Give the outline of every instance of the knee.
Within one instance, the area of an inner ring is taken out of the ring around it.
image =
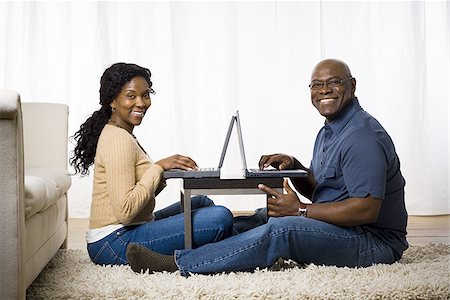
[[[233,224],[233,216],[230,210],[225,207],[221,206],[213,206],[215,207],[210,207],[208,212],[211,214],[210,217],[214,221],[216,226],[222,229],[225,235],[227,235],[227,236],[232,234]]]
[[[284,231],[287,230],[296,230],[305,226],[304,222],[305,218],[301,218],[293,216],[288,216],[284,217],[271,217],[269,218],[267,223],[269,226],[271,231],[275,231],[280,230]]]
[[[233,216],[230,210],[227,208],[223,206],[218,205],[211,208],[212,212],[212,214],[214,214],[219,223],[224,224],[231,226],[232,226],[233,222]]]
[[[191,202],[194,209],[197,208],[212,206],[214,206],[215,205],[213,201],[208,197],[204,195],[199,195],[191,198]]]

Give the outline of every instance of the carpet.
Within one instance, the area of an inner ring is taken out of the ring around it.
[[[135,274],[128,266],[97,266],[91,262],[85,250],[60,250],[27,291],[27,299],[450,299],[450,244],[428,244],[423,246],[411,246],[400,261],[391,265],[375,265],[365,268],[342,268],[313,265],[299,266],[292,262],[281,262],[269,269],[257,270],[251,273],[244,272],[212,275],[193,275],[187,278],[181,277],[179,273]]]

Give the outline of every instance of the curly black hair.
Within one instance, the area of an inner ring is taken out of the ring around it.
[[[149,69],[133,64],[120,62],[122,63],[115,63],[105,70],[100,80],[100,102],[101,108],[93,113],[80,127],[81,128],[70,138],[75,141],[75,147],[68,162],[75,168],[75,174],[79,173],[82,177],[89,174],[89,168],[94,162],[98,140],[101,132],[110,118],[112,113],[112,109],[110,105],[116,97],[120,94],[122,87],[136,77],[143,77],[147,82],[150,88],[150,93],[155,94],[152,88],[151,73]]]

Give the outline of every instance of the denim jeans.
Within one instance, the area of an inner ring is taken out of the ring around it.
[[[232,271],[247,271],[272,266],[280,258],[293,260],[301,264],[313,263],[317,265],[329,265],[355,267],[363,267],[378,263],[392,263],[396,260],[392,248],[359,226],[351,227],[341,227],[313,219],[294,216],[270,218],[267,223],[213,244],[208,244],[193,250],[175,250],[175,257],[176,263],[182,275],[186,276],[190,273],[212,273]]]
[[[155,220],[141,225],[129,226],[124,227],[117,230],[106,237],[96,242],[87,245],[89,255],[93,262],[97,264],[116,265],[128,264],[126,257],[126,248],[129,243],[136,243],[147,247],[156,252],[164,254],[173,254],[175,249],[184,249],[184,217],[181,211],[181,203],[175,203],[161,210],[155,212]],[[216,242],[232,235],[233,231],[233,218],[231,212],[226,208],[222,206],[215,206],[212,200],[205,196],[196,196],[192,198],[193,248],[209,243]]]
[[[267,223],[268,218],[267,215],[267,209],[265,206],[264,208],[260,208],[256,209],[254,214],[249,216],[242,216],[234,217],[234,224],[233,226],[234,230],[234,234],[241,233],[247,231],[263,224]]]

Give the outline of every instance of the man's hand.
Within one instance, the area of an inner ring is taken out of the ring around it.
[[[189,157],[177,154],[160,160],[155,163],[162,167],[165,171],[170,169],[174,169],[192,170],[198,168],[197,164]]]
[[[285,154],[276,153],[278,154],[265,155],[261,156],[259,163],[259,167],[261,170],[271,166],[279,170],[283,170],[294,169],[294,165],[295,161],[293,157]]]
[[[272,217],[293,216],[298,215],[298,209],[307,207],[305,204],[301,203],[296,193],[292,189],[289,184],[287,179],[285,179],[283,184],[286,194],[280,193],[262,184],[258,184],[258,188],[269,195],[268,200],[268,216]]]

